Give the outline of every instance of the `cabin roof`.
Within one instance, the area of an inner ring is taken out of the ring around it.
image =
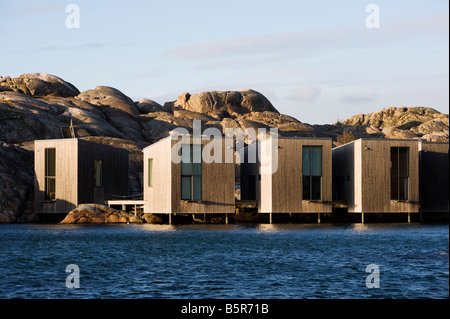
[[[172,136],[174,135],[169,135],[169,136],[162,138],[155,142],[143,148],[143,151],[156,145],[168,139],[172,139],[176,140],[176,137]],[[196,135],[196,137],[199,137],[204,140],[209,139],[210,139],[211,135],[206,135],[202,134],[200,135]],[[191,138],[195,135],[191,134],[187,134],[179,133],[178,132],[177,137],[184,136]],[[233,139],[233,137],[225,136],[226,135],[221,135],[221,139]]]
[[[49,139],[37,140],[33,141],[36,143],[53,142],[59,143],[58,142],[66,141],[64,142],[71,141],[75,141],[87,144],[100,145],[103,147],[130,154],[130,151],[129,151],[125,149],[105,144],[85,140],[78,138],[63,138],[59,139]]]
[[[379,138],[359,138],[357,139],[352,141],[345,144],[334,147],[333,150],[344,147],[356,142],[361,141],[359,140],[366,141],[373,141],[392,142],[397,142],[395,141],[402,142],[406,141],[409,142],[415,142],[417,143],[421,141],[422,140],[416,139],[397,139]]]

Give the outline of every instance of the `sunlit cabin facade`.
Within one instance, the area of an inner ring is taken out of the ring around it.
[[[419,213],[419,156],[417,140],[379,139],[362,138],[333,149],[333,193],[334,200],[346,202],[349,213]]]
[[[244,149],[244,160],[241,166],[241,200],[258,200],[258,213],[332,213],[332,138],[282,137],[272,136]],[[254,162],[255,154],[259,154]]]
[[[424,213],[449,213],[449,143],[419,141],[419,156],[420,178],[420,199],[421,211]]]
[[[74,138],[35,141],[35,212],[39,214],[47,213],[66,214],[78,205],[85,203],[94,203],[103,204],[105,200],[112,199],[112,196],[128,196],[128,151],[105,145]]]
[[[143,176],[144,192],[144,212],[158,214],[220,214],[235,213],[235,194],[234,190],[235,184],[234,157],[226,158],[225,138],[216,139],[212,141],[199,139],[198,144],[190,134],[179,138],[171,135],[143,149],[144,171]],[[203,152],[217,156],[213,160],[205,160]]]

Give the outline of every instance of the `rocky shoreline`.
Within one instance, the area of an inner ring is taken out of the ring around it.
[[[145,223],[152,224],[160,224],[167,223],[167,216],[148,213],[137,212],[137,213],[118,210],[104,205],[96,204],[81,204],[67,214],[63,220],[58,223],[61,224],[103,224],[126,223],[132,223],[141,224]],[[220,214],[220,216],[209,216],[205,222],[203,214],[176,214],[178,221],[182,223],[205,223],[214,224],[225,223],[225,217]],[[255,222],[262,221],[263,217],[255,213],[257,212],[241,212],[241,213],[233,217],[233,221],[240,222]]]
[[[94,224],[117,223],[154,223],[156,224],[164,222],[161,218],[151,214],[147,214],[122,211],[104,205],[96,204],[81,204],[67,214],[65,218],[59,224]]]

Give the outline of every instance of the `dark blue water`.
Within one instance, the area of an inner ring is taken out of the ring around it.
[[[271,298],[449,298],[449,225],[394,224],[310,225],[285,224],[281,225],[124,225],[11,225],[0,225],[0,298]],[[80,288],[66,288],[66,267],[75,263],[80,269]],[[368,288],[366,267],[369,263],[379,266],[379,288]]]

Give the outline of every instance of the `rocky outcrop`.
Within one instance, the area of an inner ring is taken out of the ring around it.
[[[32,152],[28,151],[17,146],[0,141],[0,223],[5,223],[25,221],[37,221],[36,216],[32,216],[33,212],[27,205],[33,198],[34,173],[33,168],[33,161]]]
[[[352,127],[362,125],[369,126],[373,131],[377,130],[381,132],[384,138],[398,138],[402,139],[409,138],[422,138],[431,141],[448,141],[449,137],[449,115],[441,113],[431,108],[421,107],[390,107],[373,113],[356,115],[342,122],[343,125]]]
[[[59,224],[96,224],[119,223],[161,223],[162,219],[151,214],[138,214],[130,213],[114,209],[104,205],[94,204],[81,204],[67,214],[67,216]]]
[[[92,104],[120,110],[125,112],[133,116],[137,116],[140,114],[134,102],[127,96],[117,89],[105,86],[98,86],[94,89],[85,91],[79,94],[76,98],[90,103]]]
[[[71,120],[76,127],[77,136],[89,136],[93,135],[102,136],[112,136],[122,138],[127,136],[112,126],[102,111],[99,107],[88,103],[71,99],[56,97],[33,97],[26,94],[14,92],[5,91],[0,93],[0,138],[4,141],[10,143],[20,143],[26,141],[32,141],[36,139],[41,139],[62,138],[61,126],[68,126]]]
[[[83,204],[78,206],[74,209],[68,213],[64,220],[59,223],[64,224],[82,224],[87,223],[92,224],[115,223],[124,223],[129,222],[129,214],[103,205],[91,204]]]
[[[95,89],[82,92],[75,98],[94,105],[100,106],[101,111],[103,112],[108,122],[125,136],[132,140],[142,140],[143,138],[141,133],[142,129],[136,119],[136,118],[140,113],[134,102],[127,96],[120,91],[114,88],[103,86],[97,86]]]
[[[401,129],[409,129],[432,119],[440,119],[446,122],[448,127],[448,115],[439,112],[431,108],[421,107],[389,107],[376,112],[365,114],[361,114],[353,116],[341,124],[348,125],[364,125],[369,124],[381,129],[385,127],[397,127]]]
[[[251,112],[261,112],[268,111],[278,113],[269,100],[260,93],[249,89],[247,89],[240,92],[238,91],[218,91],[204,92],[192,95],[188,93],[184,93],[173,103],[173,107],[192,111],[209,115],[220,120],[227,116],[236,116]]]
[[[49,96],[72,97],[77,95],[80,93],[76,87],[56,76],[48,74],[38,73],[32,74],[23,74],[18,77],[12,79],[8,76],[0,78],[0,91],[12,91],[24,93],[33,96]]]
[[[139,101],[136,105],[137,108],[141,114],[145,114],[157,112],[171,112],[156,102],[152,100],[146,99],[144,98]]]

